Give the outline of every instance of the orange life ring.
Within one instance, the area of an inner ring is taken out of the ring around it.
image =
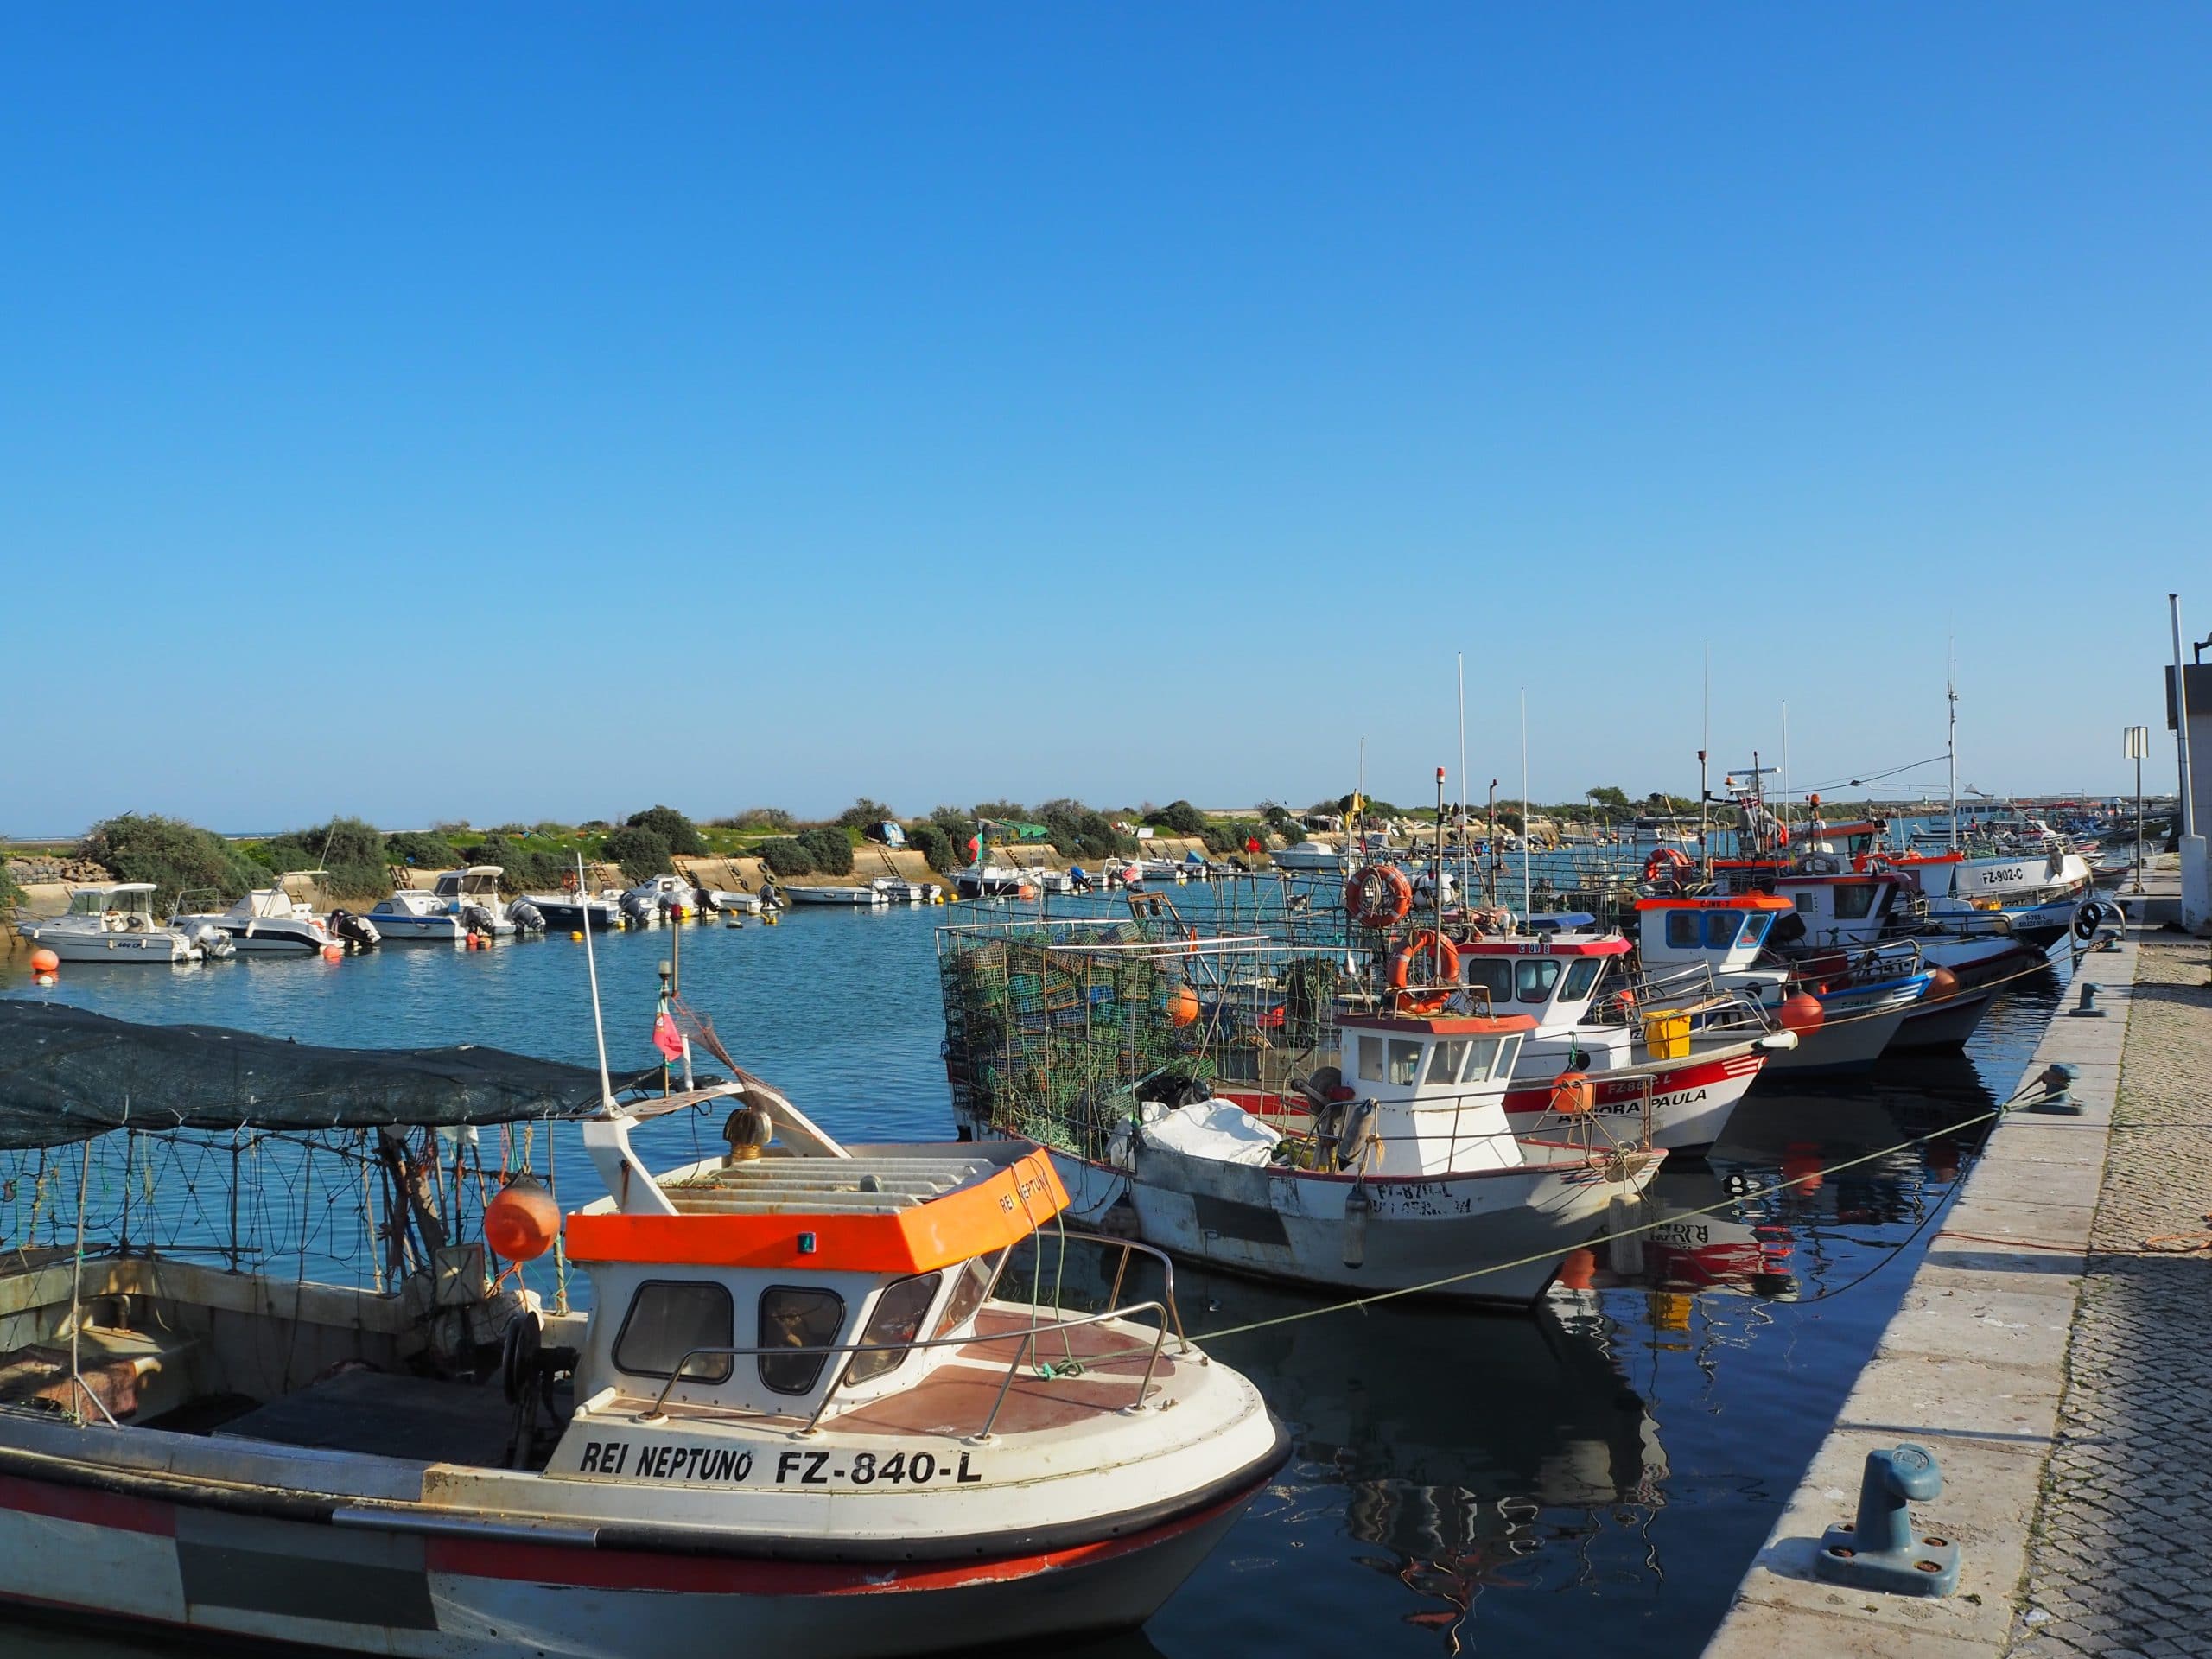
[[[1663,880],[1677,880],[1692,868],[1692,860],[1677,848],[1662,846],[1655,849],[1643,865],[1643,878],[1647,884],[1656,885]]]
[[[1389,984],[1397,994],[1396,1003],[1399,1012],[1430,1016],[1442,1010],[1458,987],[1461,959],[1454,942],[1429,929],[1417,931],[1392,958],[1389,972]],[[1444,983],[1446,988],[1409,989],[1415,959],[1426,958],[1436,980]]]
[[[1409,913],[1412,898],[1411,883],[1402,869],[1392,864],[1371,864],[1357,870],[1346,878],[1343,890],[1343,906],[1350,919],[1360,925],[1378,929],[1391,927]]]

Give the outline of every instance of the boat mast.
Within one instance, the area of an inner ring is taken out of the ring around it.
[[[1787,699],[1783,699],[1781,706],[1782,728],[1782,784],[1777,824],[1781,832],[1777,845],[1787,843],[1787,816],[1789,794],[1789,760],[1787,709]]]
[[[1958,793],[1955,737],[1957,696],[1955,648],[1948,651],[1947,696],[1948,708],[1947,753],[1948,771],[1949,814],[1949,851],[1956,852],[1958,846]]]
[[[1523,899],[1522,915],[1522,926],[1528,926],[1531,904],[1530,887],[1529,842],[1531,834],[1528,750],[1526,687],[1521,689],[1522,785],[1522,865]]]
[[[1463,908],[1468,904],[1471,889],[1469,877],[1468,819],[1468,803],[1466,789],[1464,660],[1464,652],[1455,652],[1458,696],[1459,743],[1459,766],[1461,781],[1459,819],[1457,831],[1461,865],[1460,902]]]
[[[595,955],[593,945],[590,917],[587,911],[582,931],[587,949],[587,961],[601,1089],[601,1109],[611,1116],[613,1108],[601,1001],[595,971]],[[579,894],[588,892],[582,854],[580,849],[575,854]]]

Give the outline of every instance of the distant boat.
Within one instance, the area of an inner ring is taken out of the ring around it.
[[[518,930],[498,892],[503,867],[485,864],[440,874],[431,890],[400,889],[372,908],[367,918],[385,939],[457,943],[472,932],[499,937],[511,936]]]
[[[1308,841],[1274,850],[1271,855],[1276,868],[1288,871],[1330,874],[1341,872],[1344,867],[1344,853],[1335,843],[1319,840]]]
[[[347,918],[355,925],[343,933],[317,917],[309,903],[293,898],[286,884],[294,878],[321,876],[322,871],[296,871],[281,874],[273,887],[252,890],[224,912],[173,915],[170,925],[190,931],[199,925],[213,926],[226,933],[238,950],[252,953],[320,953],[334,945],[343,949],[349,942],[368,948],[381,941],[378,930],[363,918]]]
[[[622,926],[621,891],[612,887],[604,887],[588,894],[570,891],[526,894],[526,899],[543,914],[549,929],[573,932],[588,926],[596,931],[612,931]]]

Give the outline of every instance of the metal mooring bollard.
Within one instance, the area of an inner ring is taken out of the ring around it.
[[[2028,1109],[2035,1112],[2080,1115],[2083,1109],[2070,1095],[2071,1086],[2079,1075],[2077,1067],[2066,1062],[2053,1062],[2035,1080],[2044,1091],[2039,1097],[2029,1103]]]
[[[1912,1525],[1909,1503],[1935,1498],[1942,1491],[1942,1475],[1930,1450],[1916,1443],[1901,1443],[1893,1448],[1869,1452],[1865,1466],[1855,1524],[1833,1525],[1824,1533],[1815,1563],[1816,1578],[1859,1588],[1916,1596],[1946,1596],[1955,1591],[1960,1564],[1958,1545],[1941,1535],[1916,1533]]]
[[[2095,998],[2102,988],[2096,983],[2084,981],[2081,983],[2079,1001],[2076,1008],[2068,1011],[2070,1017],[2107,1017],[2108,1010],[2094,1006]]]

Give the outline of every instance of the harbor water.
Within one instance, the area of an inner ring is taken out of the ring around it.
[[[1663,1225],[1591,1249],[1535,1318],[1500,1317],[1402,1302],[1345,1312],[1314,1297],[1184,1269],[1177,1276],[1185,1318],[1194,1336],[1270,1321],[1211,1344],[1257,1382],[1295,1438],[1294,1460],[1146,1631],[1085,1650],[1117,1656],[1529,1654],[1631,1651],[1646,1659],[1698,1653],[1888,1319],[1984,1126],[1968,1126],[2009,1093],[2063,991],[2056,969],[2002,996],[1964,1056],[1906,1056],[1848,1085],[1752,1095],[1706,1164],[1668,1166],[1639,1219]],[[798,910],[779,925],[682,930],[683,991],[739,1058],[847,1140],[950,1138],[933,931],[960,912]],[[139,1021],[222,1025],[340,1047],[480,1043],[585,1064],[594,1057],[583,944],[559,937],[474,952],[401,945],[344,961],[256,957],[187,969],[70,968],[54,988],[8,988]],[[658,931],[594,938],[616,1069],[646,1066],[656,972],[675,936]],[[102,1659],[180,1649],[110,1634],[46,1628],[10,1631],[5,1651],[48,1659]],[[652,1123],[639,1138],[649,1163],[665,1166],[718,1150],[718,1122],[684,1115]],[[564,1141],[561,1198],[569,1206],[591,1197],[589,1166]]]

